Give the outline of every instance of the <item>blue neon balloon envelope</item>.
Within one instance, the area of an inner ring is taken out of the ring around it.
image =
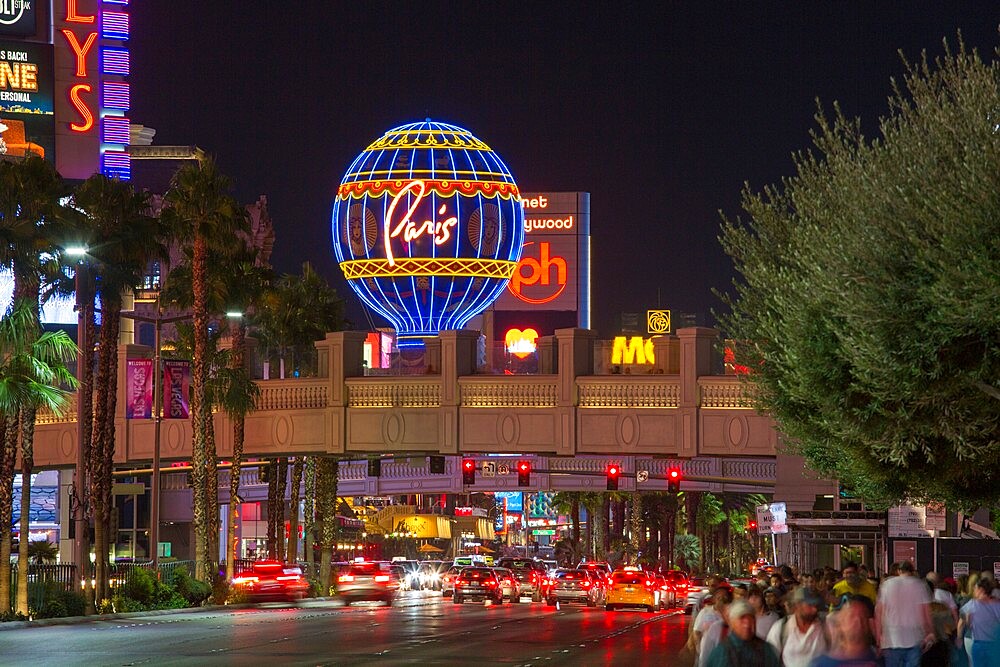
[[[497,299],[516,269],[524,241],[524,214],[517,185],[506,165],[492,149],[464,128],[431,120],[394,127],[366,148],[351,164],[339,187],[332,213],[333,249],[350,287],[370,307],[384,316],[395,327],[399,346],[421,344],[423,338],[437,335],[441,330],[460,329]]]

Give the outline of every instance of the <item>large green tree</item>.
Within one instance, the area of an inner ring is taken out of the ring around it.
[[[722,242],[739,272],[725,325],[736,344],[737,362],[749,368],[755,405],[773,415],[788,444],[820,472],[841,480],[870,502],[890,503],[905,498],[943,501],[956,508],[1000,501],[996,472],[1000,464],[1000,63],[960,47],[953,53],[946,45],[943,57],[906,65],[902,83],[893,83],[888,112],[873,139],[863,136],[860,121],[818,112],[813,150],[795,155],[796,174],[759,192],[746,188],[742,205],[748,217],[724,223]]]

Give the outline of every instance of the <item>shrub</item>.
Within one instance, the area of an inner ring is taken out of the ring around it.
[[[155,595],[157,582],[153,573],[143,568],[134,568],[126,578],[125,583],[115,591],[115,597],[134,601],[145,607],[153,605],[155,601]]]
[[[0,613],[0,622],[20,621],[24,621],[28,620],[28,617],[18,612],[11,610],[4,612]]]
[[[70,616],[83,616],[85,609],[85,601],[83,595],[74,591],[56,590],[48,593],[42,607],[37,613],[36,618],[56,618]]]
[[[188,606],[200,606],[213,592],[210,584],[196,580],[188,573],[186,569],[178,569],[173,572],[170,583],[175,590],[177,594],[187,600]]]

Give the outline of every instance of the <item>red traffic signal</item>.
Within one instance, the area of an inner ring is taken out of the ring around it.
[[[680,484],[682,477],[681,470],[675,467],[669,469],[667,473],[667,488],[668,492],[676,493],[680,491]]]
[[[531,465],[529,461],[523,460],[518,462],[517,466],[518,480],[518,485],[524,487],[530,485],[530,479]]]
[[[462,470],[463,484],[470,485],[475,483],[475,477],[476,463],[474,459],[463,459],[462,464]]]
[[[606,468],[607,486],[607,490],[612,491],[618,490],[618,484],[621,471],[620,467],[615,464],[611,464]]]
[[[757,529],[757,522],[752,520],[748,522],[748,530],[751,532],[755,532]]]

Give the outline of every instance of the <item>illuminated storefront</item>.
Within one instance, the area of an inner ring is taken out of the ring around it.
[[[429,121],[394,127],[370,145],[355,159],[341,182],[333,208],[332,229],[334,251],[350,287],[370,307],[384,316],[396,330],[398,347],[420,346],[423,339],[449,329],[460,329],[490,305],[505,288],[520,260],[524,238],[524,213],[516,183],[502,160],[489,146],[461,127]]]

